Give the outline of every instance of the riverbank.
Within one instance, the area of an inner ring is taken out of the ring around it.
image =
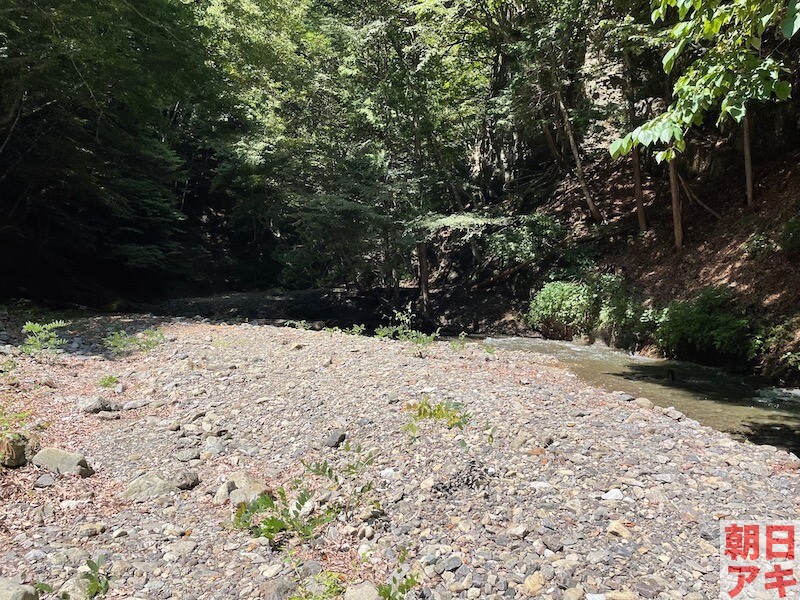
[[[426,345],[295,329],[154,318],[125,317],[77,322],[81,335],[56,357],[38,360],[13,355],[16,368],[2,379],[5,410],[28,410],[41,444],[84,454],[95,473],[87,478],[50,473],[33,465],[1,472],[0,575],[75,589],[89,558],[107,554],[111,598],[283,598],[323,586],[352,598],[371,598],[393,572],[430,598],[498,598],[502,597],[577,598],[702,598],[717,595],[719,518],[797,519],[800,464],[795,456],[771,447],[740,443],[669,408],[591,388],[550,360],[529,354],[442,342]],[[305,491],[315,493],[275,543],[234,526],[236,501],[282,488],[290,500]],[[160,327],[164,342],[124,357],[112,357],[98,344],[111,328],[122,325],[133,331]],[[101,397],[99,413],[85,412],[93,397]],[[107,390],[97,383],[110,375],[119,380]]]

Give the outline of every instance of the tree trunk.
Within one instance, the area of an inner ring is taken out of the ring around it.
[[[674,234],[674,236],[676,250],[681,250],[683,243],[683,236],[680,193],[677,169],[676,160],[672,158],[669,162],[670,185],[671,195]]]
[[[568,112],[559,91],[556,91],[556,98],[563,122],[565,130],[576,165],[576,171],[579,182],[584,194],[587,205],[594,220],[599,223],[603,222],[603,218],[592,198],[591,194],[586,183],[582,164],[576,139],[571,124]]]
[[[754,193],[753,174],[751,148],[750,131],[750,122],[749,113],[745,112],[743,123],[743,134],[744,156],[746,183],[746,192],[747,204],[752,207],[754,204]]]
[[[634,147],[632,154],[634,185],[637,218],[640,231],[645,231],[647,228],[647,222],[643,198],[640,161],[640,153],[638,147]]]
[[[548,147],[554,159],[560,166],[563,161],[561,154],[558,149],[556,145],[555,140],[547,124],[543,119],[541,127]]]
[[[634,146],[632,154],[632,159],[634,182],[634,188],[637,219],[640,231],[645,231],[647,228],[647,223],[643,200],[643,196],[640,161],[640,152],[638,146]],[[626,94],[628,103],[628,125],[630,130],[634,129],[636,120],[635,97],[633,79],[633,68],[629,53],[623,49],[623,58],[625,65]]]
[[[423,312],[423,316],[426,320],[430,318],[430,306],[429,283],[429,273],[427,257],[427,245],[423,242],[417,243],[417,251],[419,267],[418,279]]]

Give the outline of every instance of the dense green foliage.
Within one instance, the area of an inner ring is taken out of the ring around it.
[[[528,319],[531,325],[550,335],[557,335],[562,338],[569,339],[575,335],[589,333],[596,320],[597,313],[592,289],[585,283],[557,281],[546,284],[536,295],[531,303]]]
[[[624,2],[613,0],[368,0],[356,6],[342,0],[111,0],[100,4],[86,0],[7,0],[0,12],[0,268],[5,294],[64,299],[112,307],[120,300],[227,288],[344,286],[382,290],[399,308],[401,283],[416,283],[425,297],[429,278],[441,287],[506,286],[520,299],[537,289],[530,322],[565,334],[595,332],[618,344],[634,347],[655,336],[669,353],[716,351],[747,330],[736,314],[727,321],[710,317],[732,309],[720,298],[667,307],[664,316],[647,310],[620,278],[595,276],[593,245],[607,238],[603,218],[626,219],[608,202],[604,179],[587,175],[584,164],[602,165],[610,141],[613,157],[632,153],[635,169],[662,178],[656,160],[674,159],[706,135],[719,147],[735,147],[735,127],[754,106],[781,101],[790,117],[792,82],[797,78],[799,14],[796,0],[668,0]],[[581,215],[553,208],[553,190],[561,183],[562,193],[581,194]],[[111,351],[126,351],[158,342],[121,333],[106,340]],[[776,241],[788,256],[800,252],[795,218]],[[748,245],[755,257],[773,247],[755,231]],[[786,118],[781,143],[797,138],[797,118]],[[672,207],[677,247],[681,205],[675,195]],[[430,319],[428,298],[419,313]]]
[[[668,356],[701,359],[707,362],[717,356],[716,363],[728,360],[743,360],[753,358],[758,350],[753,323],[736,304],[735,299],[728,289],[720,288],[707,288],[694,299],[686,302],[676,301],[669,304],[661,317],[655,336],[659,346]]]
[[[634,348],[653,343],[666,357],[691,359],[707,363],[718,364],[741,365],[755,358],[763,348],[762,332],[754,319],[742,310],[731,291],[725,288],[707,288],[688,301],[674,301],[659,309],[647,308],[627,289],[620,278],[610,276],[588,277],[587,282],[551,282],[542,288],[531,303],[528,318],[532,325],[551,337],[569,339],[576,335],[600,336],[616,346]],[[773,331],[767,346],[778,346],[790,329]]]

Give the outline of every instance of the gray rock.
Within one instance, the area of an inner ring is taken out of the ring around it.
[[[127,410],[132,410],[144,407],[150,404],[150,400],[146,399],[136,400],[130,401],[122,405],[122,410],[129,411]]]
[[[653,409],[654,405],[652,401],[645,397],[641,397],[634,400],[634,404],[641,408],[646,409]]]
[[[243,503],[251,503],[269,490],[264,482],[243,472],[237,472],[231,476],[229,480],[235,487],[229,494],[230,502],[235,505]]]
[[[58,597],[65,597],[73,599],[85,598],[89,598],[89,581],[81,575],[78,575],[66,581],[58,590]]]
[[[621,500],[625,497],[622,491],[616,488],[612,488],[601,496],[603,500]]]
[[[295,583],[286,577],[283,577],[268,581],[262,584],[260,597],[266,600],[288,600],[297,587]]]
[[[121,498],[137,501],[143,501],[147,499],[166,495],[178,492],[178,487],[174,484],[164,479],[155,472],[148,472],[133,480],[128,486],[120,495]]]
[[[178,461],[184,462],[188,462],[192,460],[199,459],[200,453],[197,448],[188,448],[190,449],[183,450],[176,453],[175,456]]]
[[[0,600],[38,600],[38,594],[32,586],[18,584],[10,579],[0,578]]]
[[[92,414],[101,412],[109,409],[109,402],[100,396],[95,396],[93,397],[84,397],[78,399],[78,408],[83,412]]]
[[[44,475],[40,475],[33,483],[33,487],[44,488],[52,486],[56,484],[56,478],[46,473]]]
[[[36,465],[51,471],[61,474],[74,474],[83,477],[91,476],[94,472],[92,468],[88,465],[83,454],[69,452],[59,449],[50,447],[40,450],[34,457],[32,462]]]
[[[181,490],[190,490],[197,486],[200,482],[198,473],[193,470],[185,470],[178,473],[175,477],[175,485]]]
[[[107,410],[96,413],[97,418],[104,420],[116,420],[120,419],[120,415],[116,412],[109,411]]]
[[[350,586],[345,590],[344,600],[379,600],[380,596],[376,587],[371,583],[365,582],[354,586]]]
[[[0,465],[11,468],[23,466],[28,463],[28,456],[30,451],[29,444],[29,439],[23,435],[17,435],[0,441]]]
[[[326,446],[333,448],[337,448],[345,441],[346,437],[346,432],[341,429],[332,429],[329,433],[326,439]]]

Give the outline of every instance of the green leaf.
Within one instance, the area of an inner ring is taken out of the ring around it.
[[[784,36],[788,39],[792,38],[800,29],[800,11],[798,5],[798,0],[790,0],[789,4],[787,8],[787,13],[780,25],[781,30]]]
[[[773,89],[779,100],[784,101],[790,98],[792,89],[792,87],[790,83],[786,81],[779,81],[775,83]]]
[[[611,143],[609,150],[612,158],[617,159],[622,155],[623,139],[618,139]]]

